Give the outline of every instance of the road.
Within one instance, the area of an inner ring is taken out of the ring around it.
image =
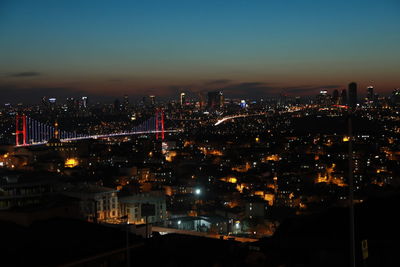
[[[215,234],[211,234],[203,232],[192,231],[175,229],[173,228],[168,228],[162,227],[152,226],[152,231],[154,232],[158,232],[161,234],[171,234],[171,233],[188,235],[205,237],[209,238],[220,239],[221,235]],[[254,242],[258,241],[258,239],[242,237],[226,236],[224,236],[224,240],[226,240],[233,237],[236,238],[233,240],[245,243],[246,242]]]

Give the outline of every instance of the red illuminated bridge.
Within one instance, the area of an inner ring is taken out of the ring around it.
[[[164,122],[164,113],[161,109],[157,109],[155,115],[149,119],[127,131],[105,134],[89,135],[66,131],[58,129],[58,124],[53,125],[49,125],[36,120],[25,115],[16,115],[16,119],[15,140],[16,146],[25,146],[38,145],[46,143],[53,138],[57,138],[61,141],[71,141],[89,139],[93,139],[113,137],[133,135],[154,134],[157,139],[165,140],[165,133],[181,132],[179,129],[165,129]]]

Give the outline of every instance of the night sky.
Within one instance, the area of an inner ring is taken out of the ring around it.
[[[387,94],[400,85],[400,0],[317,0],[209,1],[152,1],[48,0],[22,1],[0,0],[0,102],[13,101],[31,101],[38,102],[41,95],[64,97],[69,96],[87,95],[99,98],[127,94],[133,97],[152,94],[162,97],[177,97],[178,91],[195,92],[221,89],[230,97],[274,95],[283,91],[291,95],[315,95],[322,88],[333,89],[346,87],[349,82],[358,81],[361,96],[367,85],[373,84],[379,94]]]

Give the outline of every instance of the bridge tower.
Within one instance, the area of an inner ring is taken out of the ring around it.
[[[164,127],[164,111],[160,108],[158,109],[156,109],[155,119],[156,123],[155,127],[156,135],[156,139],[158,140],[160,136],[159,133],[160,129],[161,131],[161,140],[164,140],[165,136]]]
[[[15,133],[16,139],[16,146],[27,145],[27,134],[26,119],[26,115],[16,115],[16,129]]]

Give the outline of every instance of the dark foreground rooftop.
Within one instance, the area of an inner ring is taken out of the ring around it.
[[[265,256],[265,266],[349,266],[350,237],[349,218],[349,210],[344,208],[335,208],[322,213],[290,219],[282,223],[272,238],[265,238],[253,244],[258,246]],[[400,249],[400,218],[397,214],[400,203],[400,195],[394,195],[389,197],[371,199],[355,207],[355,241],[357,266],[400,266],[400,258],[398,253]],[[367,240],[368,248],[368,258],[362,260],[362,240]]]
[[[130,266],[287,266],[349,266],[349,246],[348,209],[336,208],[319,214],[293,218],[282,223],[273,237],[247,244],[228,240],[222,240],[176,234],[160,235],[156,233],[151,239],[146,240],[130,234]],[[76,220],[58,218],[36,222],[27,227],[7,222],[0,222],[1,266],[127,266],[126,247],[126,232],[121,229]],[[397,213],[400,202],[400,195],[394,195],[390,197],[371,199],[356,207],[356,234],[357,266],[400,266],[400,258],[398,254],[400,250],[400,218]],[[368,259],[362,261],[361,240],[368,240]]]
[[[53,219],[34,223],[29,227],[23,227],[9,222],[0,222],[1,248],[2,255],[1,266],[127,266],[126,247],[126,232],[120,229],[75,220],[61,219]],[[146,240],[133,235],[130,236],[130,260],[131,266],[244,266],[247,248],[238,242],[174,234],[162,236],[156,234],[153,238]]]

